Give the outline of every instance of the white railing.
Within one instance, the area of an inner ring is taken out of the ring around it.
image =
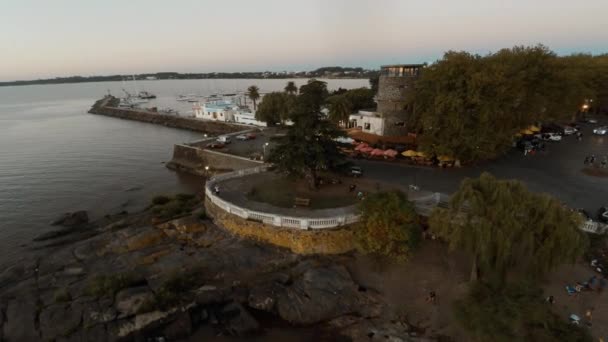
[[[213,188],[218,182],[266,171],[269,167],[265,165],[222,174],[213,177],[208,180],[205,189],[206,198],[213,203],[226,212],[245,219],[255,220],[272,226],[302,229],[321,229],[332,228],[355,223],[359,221],[359,215],[355,212],[328,217],[298,217],[278,215],[273,213],[260,212],[237,206],[222,199],[214,193]],[[434,193],[422,198],[414,200],[416,209],[419,213],[428,215],[434,207],[443,202],[440,193]]]

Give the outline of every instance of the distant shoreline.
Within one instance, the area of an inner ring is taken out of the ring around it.
[[[77,76],[32,80],[21,80],[0,82],[0,87],[5,86],[14,86],[37,85],[59,84],[82,83],[114,81],[131,81],[134,77],[136,81],[167,80],[209,79],[285,79],[308,78],[347,79],[359,79],[376,77],[380,74],[378,70],[368,70],[360,68],[324,67],[313,71],[301,72],[243,72],[221,73],[216,72],[210,73],[185,73],[167,72],[127,75],[89,76]]]

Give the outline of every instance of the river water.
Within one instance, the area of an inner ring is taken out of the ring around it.
[[[178,94],[209,95],[213,93],[242,91],[252,84],[258,85],[261,92],[282,90],[288,80],[164,80],[160,81],[114,82],[8,87],[0,87],[0,265],[8,265],[23,258],[32,245],[32,238],[53,228],[48,223],[66,211],[87,210],[92,219],[122,210],[133,211],[143,208],[154,195],[164,193],[193,192],[203,188],[200,179],[170,171],[162,164],[171,158],[173,144],[186,142],[202,138],[202,134],[143,123],[87,114],[93,102],[109,92],[115,95],[122,95],[122,87],[131,92],[135,87],[155,93],[159,97],[145,106],[171,107],[183,113],[190,111],[192,103],[175,101]],[[362,87],[369,85],[366,79],[327,80],[329,89]],[[296,85],[302,85],[306,79],[296,79]]]

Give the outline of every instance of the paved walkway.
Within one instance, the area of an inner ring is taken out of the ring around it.
[[[338,208],[325,209],[289,208],[276,207],[270,204],[250,200],[246,196],[255,185],[261,182],[267,182],[280,176],[270,172],[256,174],[222,181],[219,183],[220,191],[219,197],[237,206],[251,210],[262,212],[271,213],[285,216],[315,218],[333,217],[348,214],[352,214],[356,212],[356,205]],[[421,191],[409,191],[408,196],[413,200],[430,196],[433,193]],[[396,188],[408,192],[403,186],[397,185],[383,184],[382,188]],[[345,191],[348,191],[348,184],[343,184]]]

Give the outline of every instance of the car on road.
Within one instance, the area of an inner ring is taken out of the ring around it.
[[[593,133],[597,135],[606,135],[608,132],[608,126],[601,126],[594,129],[593,128]]]
[[[597,119],[593,118],[584,118],[582,121],[586,123],[595,124],[599,123],[598,122]]]
[[[229,136],[219,136],[216,141],[216,142],[224,144],[228,144],[232,141],[231,140]]]
[[[571,126],[567,125],[569,126],[564,126],[563,130],[565,135],[570,135],[574,134],[579,131],[578,130],[576,127]]]
[[[363,175],[363,171],[361,167],[359,166],[351,166],[349,170],[349,175],[356,178],[356,177],[360,177]]]
[[[252,140],[256,138],[256,135],[252,133],[248,133],[246,134],[242,134],[238,135],[235,137],[236,139],[241,141]]]
[[[207,148],[218,149],[220,149],[225,147],[225,144],[219,142],[215,142],[213,143],[207,144]]]

